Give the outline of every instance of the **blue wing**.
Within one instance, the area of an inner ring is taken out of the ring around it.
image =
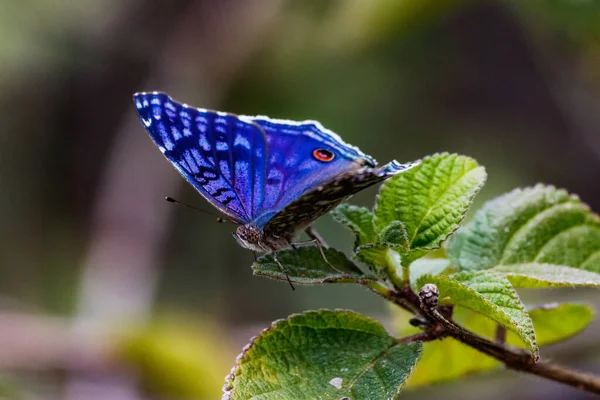
[[[396,174],[413,167],[419,163],[400,164],[396,161],[393,161],[379,168],[365,167],[355,170],[348,171],[309,191],[288,204],[284,208],[269,219],[263,229],[265,236],[285,238],[291,240],[297,231],[309,225],[316,219],[327,212],[352,195],[368,187],[378,183]]]
[[[342,174],[365,167],[375,167],[375,161],[356,148],[345,143],[337,135],[321,126],[318,122],[312,121],[297,122],[285,120],[271,119],[267,117],[240,117],[253,122],[260,126],[265,133],[267,138],[268,157],[266,171],[265,193],[263,207],[253,221],[259,227],[264,227],[272,217],[288,205],[306,193],[320,186],[329,182]],[[334,156],[331,161],[325,162],[315,158],[314,151],[319,149],[325,149],[331,152]]]
[[[192,185],[211,203],[221,211],[240,223],[250,222],[263,206],[265,171],[265,164],[267,155],[265,134],[258,125],[240,118],[235,115],[189,107],[173,100],[164,93],[135,93],[134,100],[140,118],[151,137],[160,150],[185,178]]]

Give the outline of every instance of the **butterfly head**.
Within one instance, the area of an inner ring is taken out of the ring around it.
[[[258,252],[267,252],[274,251],[289,246],[290,240],[292,238],[274,237],[266,237],[263,230],[250,223],[249,224],[239,225],[235,232],[232,233],[234,237],[242,247]]]

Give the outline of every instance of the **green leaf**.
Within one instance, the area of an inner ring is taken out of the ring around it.
[[[327,260],[326,262],[317,247],[311,246],[277,252],[278,259],[293,283],[304,284],[337,283],[362,282],[375,279],[373,275],[365,274],[341,252],[334,249],[323,249]],[[259,258],[252,266],[253,274],[277,280],[287,280],[279,265],[275,262],[273,254],[268,254]]]
[[[386,244],[391,247],[401,248],[405,250],[409,250],[408,237],[405,227],[403,223],[399,221],[393,221],[381,231],[380,235],[380,243]]]
[[[278,321],[252,340],[238,359],[233,371],[227,378],[224,399],[232,400],[253,399],[257,400],[280,399],[306,399],[339,400],[345,397],[355,400],[380,400],[395,399],[420,356],[422,344],[417,342],[405,344],[397,343],[378,322],[351,311],[339,311],[321,310],[307,312]]]
[[[499,273],[505,276],[515,288],[535,288],[585,286],[596,287],[600,287],[600,274],[570,267],[547,264],[525,264],[505,265],[496,267],[490,270]]]
[[[380,244],[372,244],[358,247],[355,254],[355,258],[376,270],[386,268],[390,265],[398,264],[399,267],[401,257],[399,253],[392,248],[387,244],[378,243]]]
[[[451,338],[447,338],[442,340],[424,343],[422,356],[415,369],[406,383],[406,387],[411,388],[457,378],[469,374],[498,368],[502,365],[497,361]],[[583,330],[593,320],[593,312],[588,306],[577,304],[560,304],[533,309],[529,311],[536,333],[537,342],[541,346],[546,345],[569,338]],[[491,340],[494,339],[497,323],[482,315],[461,307],[454,307],[453,320],[465,328]],[[403,310],[395,307],[393,316],[396,330],[402,336],[418,333],[419,329],[408,324],[408,320],[412,315]],[[523,346],[523,342],[513,332],[507,331],[507,344],[515,346]]]
[[[445,305],[456,305],[465,307],[477,312],[505,326],[516,333],[524,342],[534,358],[538,358],[538,349],[532,322],[517,294],[508,280],[500,275],[484,271],[456,273],[450,276],[439,276],[425,275],[418,279],[417,286],[421,287],[427,283],[434,283],[438,288],[439,292],[440,304]]]
[[[358,260],[367,264],[377,270],[393,266],[400,265],[400,256],[399,252],[405,252],[408,248],[407,236],[402,222],[394,221],[383,230],[379,236],[378,242],[370,244],[363,245],[356,248],[355,257]]]
[[[592,309],[586,305],[570,303],[561,304],[553,303],[555,304],[546,305],[529,309],[529,314],[535,327],[537,343],[541,346],[557,342],[571,337],[577,334],[587,327],[592,321],[594,317],[594,313]],[[522,343],[515,335],[509,333],[507,336],[507,343],[511,345],[518,346]]]
[[[364,245],[377,242],[378,238],[373,221],[374,215],[366,208],[343,203],[331,212],[331,214],[336,221],[342,224],[353,232],[356,236],[354,246],[354,248]]]
[[[438,275],[445,271],[449,269],[450,263],[449,259],[441,258],[425,258],[425,257],[414,261],[410,265],[409,269],[411,286],[416,286],[418,280],[421,276],[430,274],[431,275]]]
[[[459,227],[475,195],[484,184],[486,177],[485,169],[477,164],[476,160],[454,154],[438,154],[424,160],[418,165],[389,179],[383,184],[378,196],[374,212],[376,229],[379,233],[393,221],[402,221],[405,226],[411,251],[418,250],[426,250],[438,248],[443,241]]]
[[[600,272],[600,218],[589,210],[578,198],[551,186],[537,185],[533,187],[514,190],[487,203],[476,215],[474,220],[454,235],[448,242],[448,254],[454,266],[463,270],[480,270],[502,265],[533,263],[568,266],[596,272]]]

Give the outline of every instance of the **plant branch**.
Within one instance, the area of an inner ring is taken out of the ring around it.
[[[437,287],[432,284],[426,284],[421,290],[418,297],[408,285],[395,291],[393,303],[398,304],[403,302],[410,303],[409,307],[402,307],[413,309],[418,306],[419,312],[414,313],[424,318],[428,322],[425,326],[423,334],[414,335],[399,340],[403,342],[409,342],[417,340],[430,341],[448,336],[502,362],[507,368],[517,371],[530,373],[544,378],[569,385],[588,392],[600,394],[600,377],[578,371],[544,360],[536,360],[529,354],[521,350],[506,348],[503,343],[494,343],[462,327],[440,313],[437,307],[439,293]]]
[[[442,337],[428,332],[422,332],[413,335],[397,339],[394,341],[398,344],[402,344],[421,341],[422,342],[432,341],[438,339]]]
[[[545,360],[541,360],[535,364],[520,366],[516,366],[505,364],[508,368],[519,371],[523,371],[548,379],[566,384],[591,393],[600,394],[600,378],[597,376],[583,372],[573,370],[568,368]]]
[[[504,345],[506,343],[506,339],[507,331],[506,327],[500,324],[497,324],[495,334],[495,342],[500,345]]]

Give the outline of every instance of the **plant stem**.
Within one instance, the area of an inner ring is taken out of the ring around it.
[[[401,264],[400,255],[395,251],[389,248],[386,253],[386,266],[385,270],[388,278],[392,284],[396,287],[402,287],[408,282],[408,278],[404,276],[404,268]],[[397,272],[402,271],[402,276]]]
[[[362,284],[377,294],[395,303],[393,299],[392,292],[390,289],[378,281],[366,281]]]
[[[506,339],[507,331],[506,327],[500,324],[497,324],[495,334],[495,342],[500,345],[504,345],[506,343]]]
[[[425,299],[416,295],[408,284],[393,292],[394,296],[393,303],[398,304],[403,302],[411,305],[407,306],[403,305],[403,308],[410,309],[419,308],[420,312],[414,314],[423,316],[429,323],[422,334],[413,335],[406,338],[398,339],[401,344],[418,340],[423,341],[430,341],[449,336],[503,363],[507,368],[517,371],[525,372],[558,382],[566,384],[591,393],[600,394],[600,377],[578,371],[544,360],[536,360],[529,354],[520,350],[507,348],[503,343],[495,343],[477,335],[443,316],[435,307],[430,307],[421,300]]]
[[[429,333],[425,332],[421,332],[413,335],[402,338],[397,339],[394,341],[398,344],[402,344],[421,341],[429,341],[440,338],[438,337],[434,337]]]

